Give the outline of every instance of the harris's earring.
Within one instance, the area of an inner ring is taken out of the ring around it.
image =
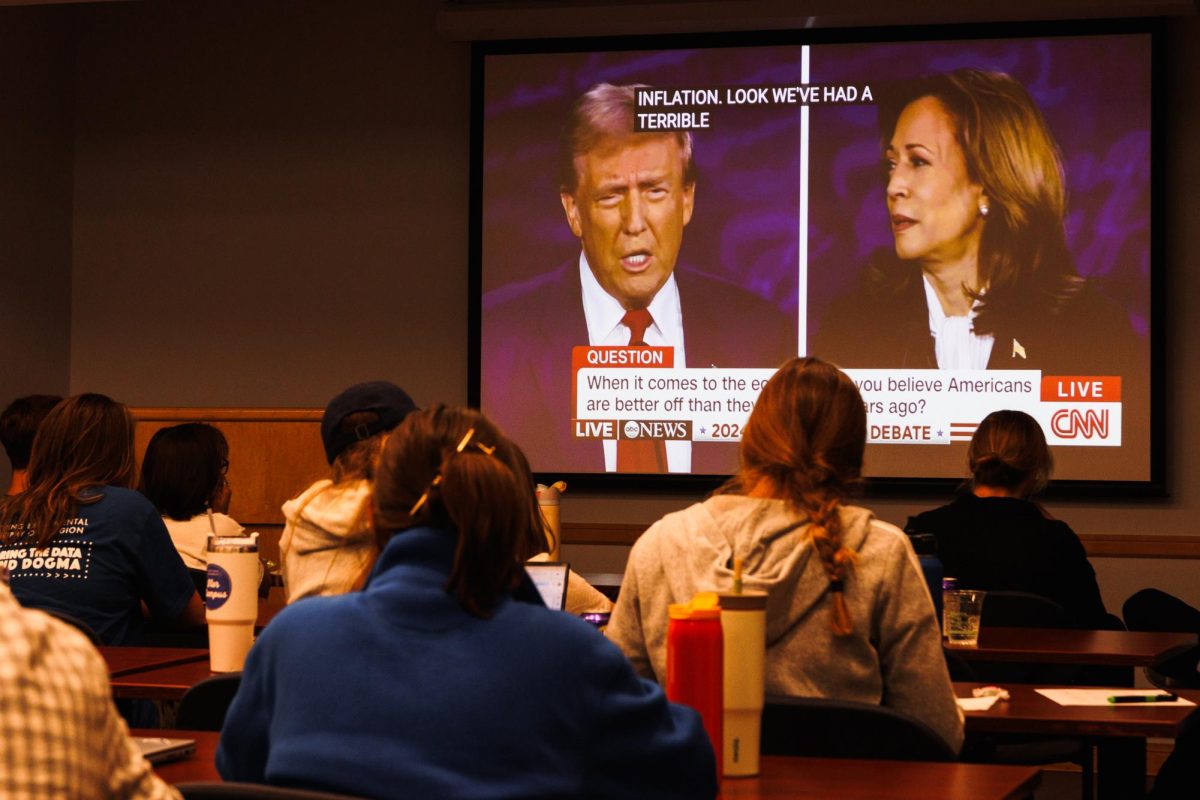
[[[981,199],[979,203],[979,212],[981,216],[986,218],[989,213],[989,206],[986,200]]]

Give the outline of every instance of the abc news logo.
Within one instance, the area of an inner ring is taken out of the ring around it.
[[[1059,410],[1052,415],[1050,422],[1051,431],[1058,437],[1062,439],[1074,439],[1078,438],[1089,439],[1107,439],[1109,435],[1109,409],[1098,410],[1086,409],[1082,410],[1072,408]]]
[[[577,419],[573,421],[575,437],[585,439],[622,439],[679,440],[686,441],[692,439],[692,424],[690,420],[587,420]]]

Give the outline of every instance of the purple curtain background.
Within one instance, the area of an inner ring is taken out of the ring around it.
[[[1042,110],[1063,152],[1069,199],[1066,233],[1079,270],[1127,310],[1135,329],[1145,337],[1149,312],[1150,226],[1150,36],[1130,35],[1015,40],[813,45],[810,51],[811,83],[879,86],[889,80],[969,66],[1006,72],[1024,84]],[[500,300],[506,289],[577,258],[580,247],[564,221],[555,180],[559,135],[572,102],[595,83],[646,83],[657,87],[687,88],[800,84],[800,46],[724,49],[487,56],[485,69],[483,195],[483,290]],[[685,233],[680,263],[734,280],[794,314],[797,306],[800,111],[784,106],[713,107],[711,128],[693,132],[698,176],[695,213]],[[818,328],[821,311],[832,298],[851,287],[874,248],[891,247],[874,105],[814,105],[810,111],[809,331]]]

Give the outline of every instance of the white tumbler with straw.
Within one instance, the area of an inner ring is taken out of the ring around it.
[[[207,544],[206,613],[209,633],[210,667],[213,672],[233,672],[242,670],[246,656],[254,640],[254,627],[258,613],[258,587],[261,576],[261,569],[258,554],[258,532],[224,538],[211,532]]]
[[[760,591],[743,591],[741,583],[742,559],[735,559],[734,592],[720,594],[721,620],[724,648],[724,676],[723,769],[725,776],[750,776],[759,774],[761,722],[764,704],[766,617],[767,593]]]

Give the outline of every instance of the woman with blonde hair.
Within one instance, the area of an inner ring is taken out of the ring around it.
[[[860,482],[866,430],[865,410],[858,389],[845,374],[819,359],[790,360],[766,383],[742,435],[739,472],[711,498],[655,522],[634,545],[607,633],[643,675],[665,681],[667,605],[686,601],[699,591],[731,591],[737,561],[742,564],[744,589],[767,591],[766,693],[851,700],[885,705],[923,721],[957,751],[963,739],[962,725],[944,661],[934,609],[915,556],[903,532],[845,501]]]
[[[619,651],[586,622],[543,606],[521,565],[529,536],[543,534],[529,503],[531,481],[517,447],[477,410],[437,406],[410,414],[389,437],[376,467],[370,508],[379,555],[362,591],[289,605],[266,628],[249,655],[240,688],[226,719],[215,762],[226,779],[320,788],[366,797],[394,796],[400,787],[412,797],[611,797],[712,798],[716,793],[716,763],[697,714],[667,702],[659,687],[638,678]]]

